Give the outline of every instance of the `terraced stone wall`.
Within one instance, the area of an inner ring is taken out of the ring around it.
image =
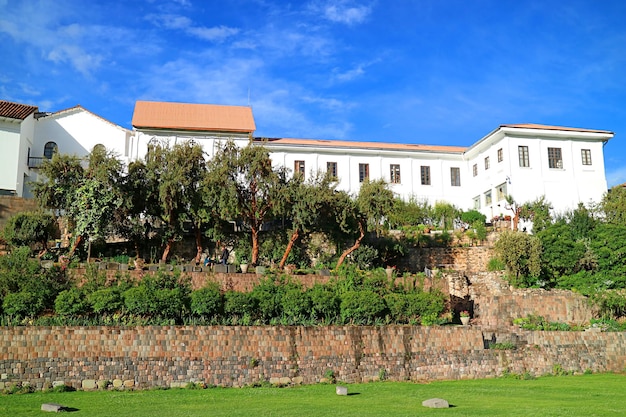
[[[189,381],[221,386],[241,386],[267,381],[276,384],[321,383],[331,370],[339,380],[349,383],[380,379],[422,381],[497,377],[505,372],[539,375],[552,373],[555,367],[572,372],[623,371],[626,366],[626,333],[576,332],[484,332],[475,327],[452,326],[436,327],[402,326],[366,327],[358,326],[317,327],[233,327],[151,326],[131,328],[107,327],[0,327],[0,389],[16,383],[27,383],[39,388],[63,383],[80,389],[94,389],[107,386],[123,389],[185,386]],[[515,346],[515,350],[498,350],[489,348],[503,341]]]

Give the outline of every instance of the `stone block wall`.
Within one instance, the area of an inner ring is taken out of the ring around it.
[[[424,271],[425,268],[434,269],[451,269],[472,272],[485,271],[489,260],[493,255],[493,249],[488,246],[478,246],[476,247],[453,247],[431,248],[416,248],[409,251],[408,260],[402,266],[409,270],[416,272]]]
[[[149,326],[132,328],[108,327],[0,327],[0,389],[14,383],[28,383],[38,388],[62,383],[73,387],[87,389],[105,386],[104,381],[109,381],[114,388],[174,387],[196,382],[222,386],[241,386],[267,381],[277,384],[316,383],[322,381],[327,371],[332,370],[340,381],[349,383],[376,380],[383,372],[389,380],[427,381],[494,377],[509,372],[539,375],[550,374],[556,365],[567,371],[621,372],[626,367],[626,333],[574,332],[485,332],[476,327],[362,326],[298,327]],[[495,350],[489,348],[489,342],[511,341],[518,347],[514,350]]]

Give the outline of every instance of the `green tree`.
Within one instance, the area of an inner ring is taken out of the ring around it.
[[[604,196],[599,206],[604,214],[606,221],[613,224],[619,224],[626,225],[626,187],[620,186],[612,187]]]
[[[6,224],[2,234],[3,238],[12,246],[29,246],[35,243],[40,244],[41,250],[38,256],[40,257],[47,252],[48,242],[57,230],[57,225],[55,219],[51,214],[40,211],[29,211],[17,214],[9,219]]]
[[[433,216],[436,221],[442,229],[446,231],[454,229],[454,221],[459,218],[460,212],[458,208],[451,204],[443,201],[437,201],[433,209]]]
[[[204,219],[202,205],[202,185],[204,176],[206,172],[206,164],[201,146],[191,141],[184,141],[170,147],[167,143],[161,143],[157,142],[150,144],[146,158],[146,167],[147,185],[150,192],[149,198],[158,202],[157,206],[151,208],[153,214],[158,217],[166,224],[165,237],[165,246],[161,258],[163,262],[167,260],[174,241],[182,239],[185,221],[192,221],[197,241],[197,258],[202,253],[201,230]]]
[[[546,228],[552,221],[552,217],[550,213],[551,206],[544,196],[542,196],[531,202],[524,203],[519,210],[519,217],[524,220],[528,220],[532,221],[532,230],[534,234]]]
[[[541,273],[541,260],[542,248],[540,239],[536,236],[516,231],[504,231],[495,244],[494,249],[498,257],[505,263],[507,275],[510,283],[518,287],[527,287],[535,284]]]
[[[250,143],[245,147],[239,148],[233,141],[229,141],[219,148],[209,164],[209,176],[213,182],[220,182],[213,190],[217,193],[221,219],[227,220],[240,220],[245,228],[250,231],[251,241],[251,265],[258,265],[260,243],[259,236],[262,225],[273,217],[273,213],[279,213],[284,209],[280,206],[286,201],[281,197],[287,183],[285,170],[273,168],[269,153],[265,147]]]
[[[331,176],[319,174],[304,183],[301,175],[295,175],[293,179],[289,181],[284,196],[288,203],[284,215],[290,220],[292,225],[290,238],[279,265],[279,269],[283,268],[295,242],[300,238],[315,230],[319,230],[322,228],[321,224],[328,214],[325,209],[330,206],[332,201],[335,190],[336,182]]]
[[[389,228],[397,229],[403,226],[425,224],[432,218],[432,209],[426,200],[420,200],[412,196],[408,201],[406,201],[398,197],[394,198],[394,206],[392,211],[388,215]]]

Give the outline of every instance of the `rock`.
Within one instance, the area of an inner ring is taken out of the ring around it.
[[[113,382],[113,387],[117,389],[123,387],[123,381],[120,379],[114,379]]]
[[[336,394],[339,395],[347,396],[348,395],[348,391],[347,387],[343,386],[336,386]]]
[[[92,390],[96,389],[97,385],[96,384],[96,380],[92,379],[86,379],[82,381],[82,389],[85,390]]]
[[[421,403],[424,407],[433,408],[449,408],[449,404],[446,400],[439,398],[430,398],[432,399],[425,400]]]
[[[66,407],[62,405],[54,403],[45,403],[41,405],[41,409],[42,411],[53,412],[58,412],[63,411],[67,408]]]

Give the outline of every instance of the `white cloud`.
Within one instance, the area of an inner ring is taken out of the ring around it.
[[[611,170],[607,170],[606,173],[608,187],[610,188],[614,186],[626,183],[626,167],[622,166]]]
[[[169,14],[155,15],[148,15],[146,19],[159,26],[161,26],[167,29],[180,30],[189,35],[201,39],[216,42],[220,42],[239,33],[239,29],[228,27],[223,25],[214,27],[196,26],[190,18],[181,15]]]
[[[370,14],[372,9],[370,6],[354,4],[354,2],[349,0],[330,0],[323,3],[313,5],[313,9],[321,12],[326,19],[336,23],[343,23],[349,25],[359,24],[365,21]]]

